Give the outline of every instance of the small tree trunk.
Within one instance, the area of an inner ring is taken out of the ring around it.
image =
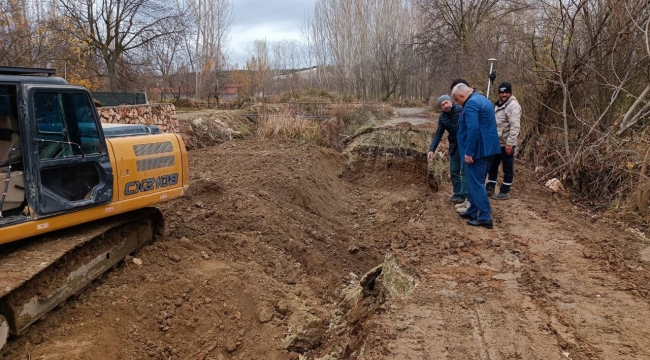
[[[563,120],[564,132],[565,152],[567,157],[567,162],[570,157],[571,152],[570,151],[569,139],[568,120],[567,110],[568,96],[568,90],[566,84],[562,83],[563,97],[563,105],[562,112]]]
[[[106,54],[104,58],[107,68],[107,75],[108,75],[111,92],[118,92],[118,81],[116,73],[116,61],[110,57],[112,56],[108,54]]]
[[[637,187],[636,201],[637,211],[644,213],[647,211],[648,205],[648,196],[649,190],[645,180],[645,176],[647,169],[647,164],[650,157],[650,147],[649,147],[644,157],[642,166],[639,175]]]
[[[628,110],[624,116],[620,124],[619,130],[617,131],[617,135],[621,135],[628,129],[636,123],[641,116],[633,116],[634,112],[638,106],[643,102],[650,91],[650,84],[648,84],[644,90],[639,96]]]

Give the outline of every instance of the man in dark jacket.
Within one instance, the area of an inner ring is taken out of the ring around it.
[[[492,228],[493,224],[490,205],[485,186],[485,181],[489,167],[495,155],[500,153],[499,141],[493,104],[484,96],[475,92],[465,84],[457,84],[452,91],[452,96],[456,102],[463,106],[463,110],[459,119],[459,124],[457,133],[460,152],[466,163],[466,176],[470,205],[465,212],[460,214],[461,218],[466,218],[469,225]]]
[[[458,120],[463,106],[453,104],[451,97],[447,95],[443,95],[438,98],[437,103],[442,112],[439,116],[438,126],[434,134],[429,148],[428,159],[432,158],[442,138],[445,131],[448,133],[449,151],[449,168],[453,190],[453,195],[449,200],[453,202],[459,204],[464,202],[467,197],[467,187],[463,174],[461,174],[461,161],[457,143],[457,136]]]

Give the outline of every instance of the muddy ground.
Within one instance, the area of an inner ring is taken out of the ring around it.
[[[606,216],[578,210],[566,197],[540,186],[536,175],[518,166],[511,200],[494,203],[495,229],[469,228],[450,204],[451,186],[447,181],[439,192],[432,192],[426,184],[426,163],[422,157],[434,126],[430,117],[420,117],[410,112],[401,119],[354,142],[343,152],[297,142],[260,141],[253,136],[190,152],[191,188],[188,197],[161,206],[167,220],[167,233],[30,328],[25,335],[12,340],[2,354],[7,359],[413,359],[650,359],[650,242],[642,234]],[[394,141],[372,146],[374,140],[392,136]]]

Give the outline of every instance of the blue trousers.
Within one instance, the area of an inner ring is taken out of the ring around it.
[[[467,197],[468,195],[466,179],[465,178],[464,159],[461,159],[459,151],[457,145],[453,147],[450,146],[449,159],[449,168],[453,190],[453,194],[458,196]]]
[[[492,221],[491,212],[491,206],[487,194],[485,186],[485,180],[491,163],[495,155],[483,157],[477,159],[475,158],[472,164],[465,164],[467,184],[470,206],[465,212],[470,215],[477,216],[478,221],[487,222]]]

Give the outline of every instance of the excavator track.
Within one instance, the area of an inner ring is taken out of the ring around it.
[[[29,239],[5,248],[0,248],[0,328],[0,350],[6,342],[9,336],[21,334],[27,327],[122,260],[128,255],[138,250],[151,241],[155,235],[162,234],[164,227],[163,216],[157,208],[145,208],[134,211]]]

